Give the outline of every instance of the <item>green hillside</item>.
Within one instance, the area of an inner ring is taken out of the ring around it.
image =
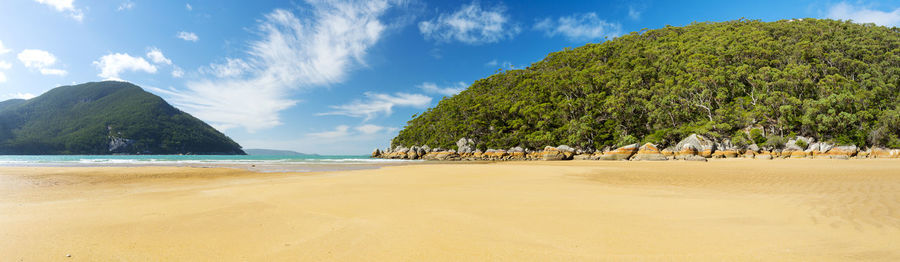
[[[703,23],[634,32],[600,44],[591,44],[554,53],[525,69],[504,71],[477,81],[460,94],[444,99],[436,106],[413,118],[392,142],[394,146],[428,145],[432,147],[452,148],[461,137],[473,138],[479,148],[505,148],[516,146],[539,149],[547,145],[566,145],[594,149],[642,141],[668,146],[694,132],[720,140],[729,139],[738,145],[782,140],[786,136],[802,135],[842,144],[900,147],[900,29],[830,20],[804,19],[772,22],[744,20],[715,23]]]
[[[26,100],[17,99],[0,102],[0,154],[108,154],[117,153],[140,154],[244,154],[239,145],[226,136],[200,120],[171,106],[160,97],[144,91],[139,87],[126,82],[105,81],[58,87],[32,99]]]

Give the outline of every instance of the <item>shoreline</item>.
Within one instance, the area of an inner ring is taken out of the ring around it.
[[[76,260],[353,260],[754,260],[898,260],[900,253],[891,243],[900,242],[900,220],[894,214],[900,213],[900,161],[876,159],[853,161],[819,159],[759,161],[742,159],[722,159],[702,163],[687,161],[546,161],[434,162],[363,170],[304,173],[259,173],[238,169],[216,168],[157,167],[0,168],[0,254],[11,260],[63,260],[69,254]]]

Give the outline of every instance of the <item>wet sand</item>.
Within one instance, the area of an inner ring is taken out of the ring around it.
[[[570,261],[574,260],[841,261],[900,261],[900,164],[899,160],[754,160],[732,159],[707,162],[610,162],[588,161],[544,162],[513,162],[489,164],[433,164],[385,167],[381,169],[297,174],[254,173],[238,169],[166,167],[108,168],[0,167],[0,261],[239,261],[294,260],[393,261],[451,260]]]

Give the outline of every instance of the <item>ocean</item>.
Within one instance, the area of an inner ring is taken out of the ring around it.
[[[382,166],[406,164],[420,162],[413,160],[401,160],[373,159],[366,155],[331,155],[323,156],[315,155],[293,156],[235,155],[0,155],[0,166],[29,167],[116,167],[139,166],[164,166],[240,168],[260,172],[311,172],[345,170],[368,169],[378,168]]]

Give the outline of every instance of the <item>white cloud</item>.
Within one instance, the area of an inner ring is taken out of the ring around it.
[[[37,69],[49,66],[51,66],[56,63],[56,57],[52,54],[48,52],[43,50],[31,49],[26,49],[21,52],[17,55],[18,59],[23,63],[23,65],[29,68]]]
[[[193,9],[192,4],[191,6],[188,2],[185,6],[186,10],[188,11],[192,11]]]
[[[119,75],[126,71],[130,71],[134,72],[141,71],[153,74],[157,72],[157,68],[142,57],[134,57],[125,53],[116,53],[103,56],[97,61],[92,62],[102,71],[97,75],[106,80],[120,80]]]
[[[11,50],[7,48],[3,45],[2,41],[0,41],[0,55],[2,55],[10,52]]]
[[[199,39],[197,35],[195,33],[191,32],[181,31],[176,34],[176,37],[186,41],[197,42]]]
[[[177,66],[173,66],[173,69],[171,75],[175,78],[179,78],[183,77],[184,73],[183,69]]]
[[[383,114],[388,115],[392,114],[394,107],[416,107],[420,108],[427,107],[433,98],[419,94],[397,93],[393,95],[369,92],[365,92],[366,100],[361,100],[357,100],[345,105],[329,106],[334,110],[330,112],[320,113],[317,115],[340,115],[364,118],[366,122],[379,114]]]
[[[875,10],[862,6],[856,6],[849,4],[846,2],[841,2],[830,7],[827,14],[828,18],[844,20],[851,20],[858,23],[872,23],[883,26],[894,27],[900,26],[900,8],[886,11]]]
[[[452,96],[457,94],[467,88],[467,84],[463,82],[459,82],[455,83],[450,86],[440,87],[434,83],[430,82],[425,82],[417,87],[428,93],[439,94],[447,96]]]
[[[263,38],[249,43],[249,58],[243,59],[252,69],[239,77],[206,79],[188,82],[185,90],[161,90],[180,108],[222,129],[242,127],[251,132],[261,129],[270,128],[281,124],[278,113],[296,104],[289,96],[294,90],[341,82],[354,65],[363,65],[367,50],[381,38],[385,26],[379,19],[390,6],[387,1],[361,1],[352,3],[318,2],[310,3],[309,17],[301,19],[288,10],[277,9],[265,16],[258,25],[258,32]]]
[[[618,36],[622,29],[620,24],[608,22],[599,18],[596,13],[592,13],[576,14],[564,17],[560,17],[555,20],[547,18],[538,22],[534,27],[537,30],[544,31],[546,35],[552,37],[558,35],[563,35],[571,41],[584,41],[600,39],[607,37],[612,38]]]
[[[18,92],[16,93],[10,93],[4,96],[3,95],[3,100],[12,99],[30,99],[36,97],[36,95],[29,93],[24,93]]]
[[[243,75],[248,72],[252,70],[252,66],[248,63],[241,59],[226,58],[226,63],[222,64],[211,63],[208,67],[204,68],[200,68],[200,72],[214,75],[220,78],[224,78],[235,77]]]
[[[57,62],[57,58],[52,54],[44,50],[32,49],[25,49],[17,55],[18,60],[26,67],[30,69],[37,70],[43,75],[48,75],[63,76],[68,73],[64,70],[60,69],[48,68]]]
[[[0,72],[0,83],[4,83],[7,82],[7,78],[4,72]]]
[[[150,60],[151,61],[156,64],[162,64],[171,65],[172,61],[164,56],[164,54],[158,48],[152,47],[152,49],[151,47],[146,55]]]
[[[333,140],[336,139],[348,138],[352,136],[365,135],[370,135],[378,133],[382,131],[392,132],[397,130],[395,128],[391,128],[370,124],[366,124],[351,128],[350,126],[346,125],[342,125],[336,126],[334,130],[326,131],[322,132],[310,133],[306,135],[308,137]]]
[[[81,22],[84,16],[82,10],[74,6],[74,0],[34,0],[37,2],[54,8],[58,12],[66,12],[69,16],[77,21]]]
[[[135,3],[131,1],[125,1],[118,6],[117,11],[130,10],[135,6]]]
[[[419,30],[426,39],[433,39],[439,42],[449,42],[454,40],[469,44],[474,44],[493,43],[507,38],[511,38],[520,31],[519,27],[511,23],[504,6],[499,6],[489,9],[483,9],[476,1],[470,4],[462,6],[459,10],[451,14],[445,13],[441,14],[435,19],[424,21],[419,23]]]

